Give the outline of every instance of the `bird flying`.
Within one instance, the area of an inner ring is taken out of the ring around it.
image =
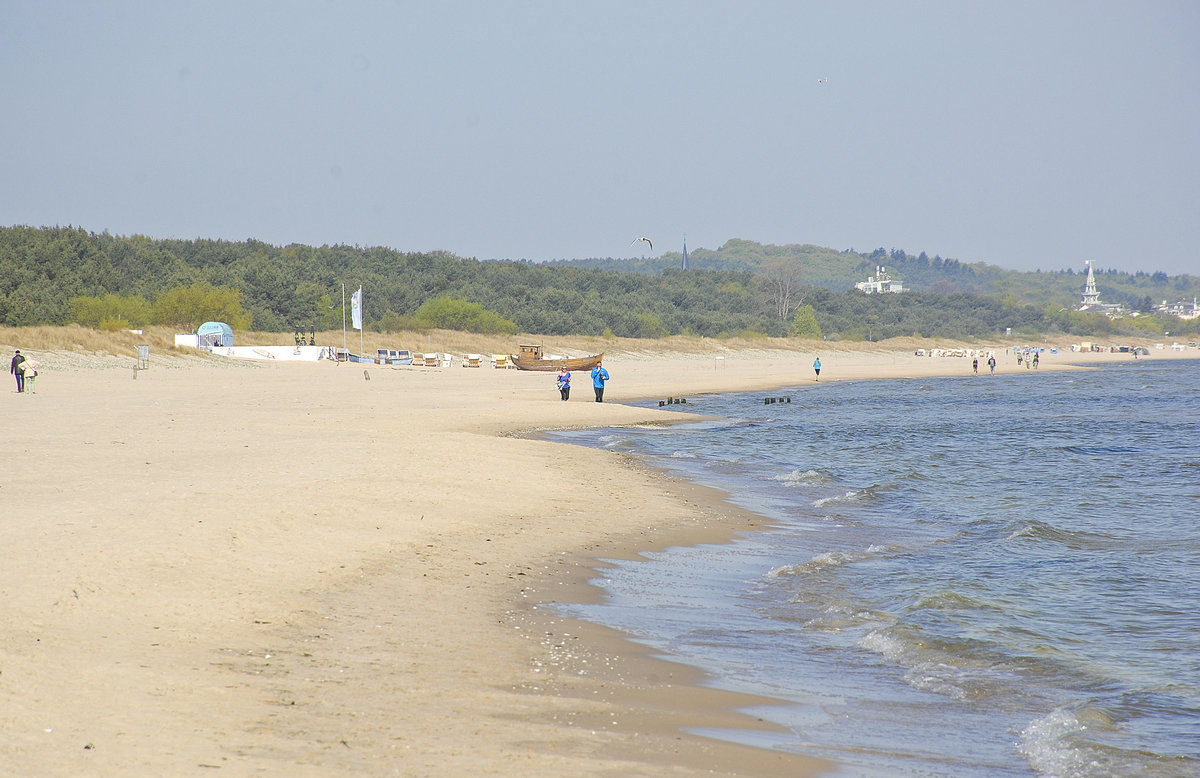
[[[633,240],[630,245],[631,246],[635,244],[640,241],[643,241],[649,244],[651,250],[653,250],[653,243],[649,238],[645,237],[640,237]]]

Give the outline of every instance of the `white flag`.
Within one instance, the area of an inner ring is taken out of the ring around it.
[[[351,302],[352,324],[354,329],[363,330],[362,317],[362,288],[360,287],[358,291],[353,294]]]

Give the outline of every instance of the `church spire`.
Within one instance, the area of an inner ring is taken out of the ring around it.
[[[1081,310],[1090,306],[1099,305],[1099,294],[1095,282],[1091,259],[1086,262],[1088,269],[1088,273],[1084,291],[1083,292]]]

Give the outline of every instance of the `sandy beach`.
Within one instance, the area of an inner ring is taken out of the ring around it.
[[[246,775],[561,776],[819,775],[824,762],[690,737],[684,726],[762,726],[736,710],[756,700],[707,689],[697,671],[653,658],[603,628],[558,619],[537,604],[593,596],[586,583],[599,559],[752,531],[761,519],[726,504],[719,493],[669,478],[625,456],[538,440],[539,429],[671,423],[674,410],[626,406],[625,401],[815,384],[811,353],[763,351],[725,356],[612,352],[604,361],[612,376],[604,404],[595,404],[586,375],[576,373],[571,402],[560,403],[552,374],[507,370],[252,362],[154,355],[149,369],[133,372],[131,359],[94,367],[35,352],[42,366],[35,393],[0,392],[6,441],[0,472],[0,595],[0,772],[11,775],[68,776]],[[927,358],[875,349],[823,351],[821,381],[956,374],[970,380],[970,358]],[[1042,371],[1130,358],[1129,354],[1044,355]],[[1038,376],[1001,351],[999,371]],[[1155,352],[1151,358],[1196,357],[1192,352]]]

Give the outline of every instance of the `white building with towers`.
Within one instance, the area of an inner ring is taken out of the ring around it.
[[[877,266],[876,272],[876,276],[869,276],[866,282],[861,282],[855,283],[855,288],[867,294],[880,293],[900,293],[904,291],[904,288],[900,282],[892,280],[887,272],[885,267]]]

